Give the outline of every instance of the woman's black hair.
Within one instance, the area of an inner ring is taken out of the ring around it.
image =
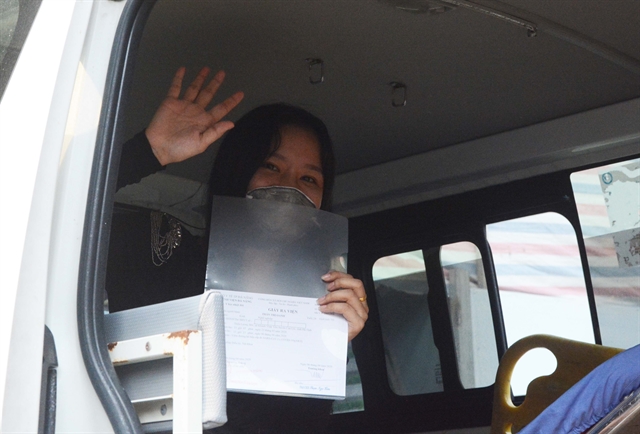
[[[324,182],[321,209],[330,211],[335,174],[335,162],[331,140],[325,125],[320,119],[303,109],[285,104],[279,103],[257,107],[246,114],[237,121],[234,128],[226,135],[221,144],[213,166],[210,183],[211,194],[216,195],[242,197],[246,195],[249,183],[253,176],[271,154],[277,150],[280,145],[282,127],[296,126],[314,133],[320,145],[320,153]]]

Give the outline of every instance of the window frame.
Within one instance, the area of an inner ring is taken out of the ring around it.
[[[436,430],[490,425],[493,385],[482,388],[466,390],[456,386],[457,368],[455,361],[447,363],[451,356],[442,359],[443,368],[446,364],[454,366],[446,375],[444,392],[410,396],[400,396],[393,393],[388,385],[377,303],[371,270],[377,258],[420,249],[424,250],[430,293],[438,294],[430,305],[433,309],[445,309],[432,319],[434,335],[439,328],[441,336],[436,344],[442,353],[442,345],[448,347],[455,357],[444,283],[437,254],[439,246],[461,241],[473,242],[479,249],[483,259],[494,325],[499,360],[507,347],[495,269],[485,230],[485,225],[546,212],[555,212],[566,218],[574,229],[581,259],[594,335],[597,344],[602,344],[592,282],[588,266],[585,245],[570,179],[571,173],[590,168],[625,160],[634,156],[591,164],[415,204],[350,219],[350,271],[365,282],[371,311],[367,326],[353,342],[356,356],[369,362],[360,366],[368,423],[374,426],[392,427],[398,430]],[[449,332],[441,331],[448,326]]]
[[[105,339],[103,320],[104,310],[104,289],[108,248],[117,174],[124,128],[123,111],[132,81],[137,49],[145,23],[154,5],[156,0],[129,0],[125,6],[117,28],[110,57],[105,89],[98,129],[86,210],[79,269],[77,305],[79,339],[85,365],[90,379],[115,432],[143,433],[136,411],[120,383],[109,356]]]
[[[569,178],[572,172],[630,158],[626,157],[468,192],[350,219],[349,271],[364,282],[371,311],[367,326],[353,343],[362,379],[365,411],[332,415],[332,426],[342,431],[360,432],[377,431],[417,431],[487,426],[491,423],[493,386],[465,390],[456,386],[457,364],[442,377],[447,386],[444,392],[400,398],[392,392],[386,379],[385,363],[371,268],[378,258],[411,250],[423,249],[429,258],[442,245],[460,241],[474,242],[483,256],[499,358],[506,352],[506,340],[494,267],[484,229],[486,224],[542,212],[556,212],[566,217],[576,232],[587,289],[596,342],[601,342],[592,284],[587,261],[586,250]],[[84,227],[78,287],[78,322],[80,342],[88,373],[116,432],[141,432],[137,416],[128,398],[122,389],[109,359],[103,331],[103,295],[111,220],[118,166],[124,134],[123,111],[130,88],[141,34],[156,0],[129,0],[125,8],[114,40],[99,126]],[[449,311],[440,289],[433,304],[446,307],[438,313],[439,343],[455,356]],[[427,261],[427,276],[436,275],[429,269],[441,270],[440,261]],[[429,281],[430,289],[443,284]]]

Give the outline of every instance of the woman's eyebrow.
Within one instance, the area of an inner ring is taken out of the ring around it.
[[[323,175],[323,172],[321,168],[313,164],[306,164],[305,166],[306,168],[317,172],[321,175]]]
[[[323,175],[323,173],[322,168],[314,164],[305,164],[304,167],[310,170],[316,171],[317,172],[322,175]],[[269,157],[272,157],[277,159],[281,161],[288,161],[288,158],[287,158],[281,154],[276,151],[272,153]]]
[[[287,161],[287,158],[281,154],[276,151],[272,153],[267,157],[269,158],[274,157],[279,160],[283,161]]]

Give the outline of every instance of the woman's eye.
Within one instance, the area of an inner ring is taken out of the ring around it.
[[[311,183],[316,183],[316,181],[313,177],[307,176],[303,176],[301,179],[306,182]]]
[[[274,165],[270,163],[266,162],[263,167],[269,170],[274,171],[278,171],[278,168]]]

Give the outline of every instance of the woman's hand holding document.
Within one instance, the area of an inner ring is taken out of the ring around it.
[[[348,227],[346,218],[312,208],[278,202],[221,197],[214,197],[212,215],[206,288],[220,291],[224,296],[227,363],[227,388],[232,391],[341,399],[345,394],[347,345],[349,329],[347,320],[341,315],[323,313],[324,307],[318,305],[318,299],[328,294],[327,285],[321,278],[331,269],[345,271]]]

